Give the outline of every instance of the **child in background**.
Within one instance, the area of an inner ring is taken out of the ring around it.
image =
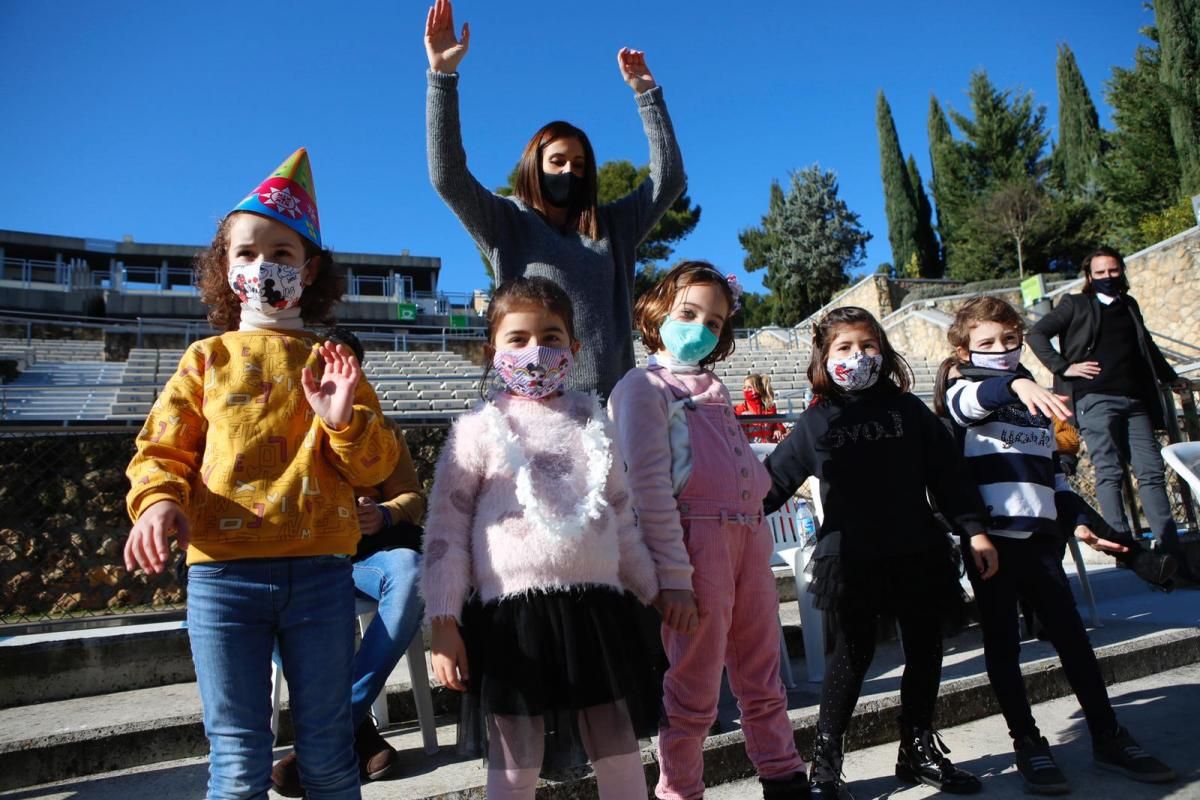
[[[978,793],[980,780],[952,763],[933,725],[942,668],[942,615],[961,602],[957,565],[950,541],[928,502],[931,493],[941,512],[970,534],[971,557],[986,578],[996,572],[995,552],[984,532],[985,515],[977,490],[965,474],[954,441],[940,420],[909,390],[912,376],[902,356],[892,349],[878,321],[865,309],[844,306],[825,315],[814,330],[808,375],[816,400],[765,462],[773,483],[763,508],[773,513],[812,476],[819,478],[824,515],[813,559],[815,605],[829,612],[838,635],[823,680],[811,779],[813,798],[846,800],[850,796],[841,778],[844,738],[874,653],[880,615],[894,613],[900,626],[905,663],[901,686],[900,742],[895,775],[907,783],[924,783],[951,794]]]
[[[135,523],[125,546],[125,567],[161,572],[168,554],[167,535],[188,546],[188,628],[210,750],[209,798],[265,797],[271,785],[272,744],[270,682],[272,649],[278,644],[288,682],[303,786],[312,800],[360,797],[350,701],[354,600],[350,558],[359,537],[352,485],[377,483],[388,476],[397,458],[396,442],[355,359],[346,347],[318,343],[303,324],[326,320],[343,290],[329,251],[322,248],[308,155],[300,148],[223,219],[210,248],[197,258],[197,282],[214,328],[225,332],[191,345],[150,412],[129,467],[128,510]]]
[[[778,600],[770,560],[774,546],[761,507],[770,482],[735,418],[727,389],[708,367],[733,353],[733,318],[741,288],[706,262],[690,261],[677,266],[635,304],[635,322],[653,359],[648,369],[630,370],[613,390],[609,405],[625,456],[638,520],[656,564],[661,593],[656,604],[663,617],[662,636],[670,666],[663,685],[666,719],[659,732],[660,779],[655,792],[660,799],[682,800],[704,795],[702,745],[715,719],[723,666],[739,704],[748,753],[758,772],[765,798],[786,800],[808,798],[808,786],[787,713],[787,697],[779,675]]]
[[[770,378],[758,373],[752,373],[744,380],[743,393],[744,402],[735,405],[735,413],[739,415],[771,415],[777,413]],[[755,422],[742,425],[750,442],[757,443],[773,443],[782,441],[787,432],[783,423]]]
[[[647,795],[638,739],[653,733],[661,711],[661,665],[636,632],[641,605],[627,591],[648,605],[659,591],[653,564],[635,521],[621,459],[608,421],[595,395],[562,390],[580,345],[574,334],[572,306],[563,290],[544,277],[507,280],[496,289],[488,309],[488,357],[499,375],[504,387],[456,421],[439,459],[426,523],[421,587],[433,633],[433,668],[441,684],[465,692],[459,731],[461,750],[487,753],[487,796],[492,800],[533,799],[540,768],[591,762],[603,800],[626,800]],[[480,602],[467,602],[473,590]]]
[[[986,669],[1014,743],[1017,767],[1029,793],[1054,794],[1069,792],[1069,784],[1053,760],[1048,741],[1038,732],[1021,675],[1018,600],[1028,602],[1043,625],[1083,711],[1091,737],[1095,765],[1143,782],[1160,783],[1175,780],[1171,768],[1146,753],[1117,721],[1105,684],[1062,566],[1063,554],[1053,457],[1056,447],[1052,418],[1066,419],[1070,414],[1063,397],[1039,386],[1020,364],[1024,329],[1022,317],[1007,303],[995,297],[980,297],[967,302],[958,312],[947,334],[955,360],[943,366],[935,396],[940,410],[953,420],[970,471],[994,520],[990,531],[1002,565],[999,574],[986,581],[968,560],[968,574],[973,586],[984,639]]]
[[[417,587],[420,565],[420,523],[425,511],[425,497],[402,432],[391,424],[399,453],[392,473],[379,484],[355,487],[357,520],[362,535],[352,560],[355,596],[377,601],[376,612],[355,654],[351,704],[356,750],[362,781],[394,778],[399,763],[396,750],[380,735],[370,714],[371,706],[420,627],[424,610]],[[285,755],[272,769],[273,789],[287,798],[304,796],[296,752]],[[355,334],[346,328],[334,327],[321,332],[321,339],[350,348],[360,366],[365,363],[365,351]]]

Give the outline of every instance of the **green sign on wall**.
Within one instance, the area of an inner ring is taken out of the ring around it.
[[[450,317],[450,329],[464,329],[468,328],[468,316],[451,314]]]
[[[417,305],[413,303],[399,303],[397,307],[397,319],[401,321],[415,321],[417,317],[418,309]]]
[[[1036,274],[1022,281],[1020,285],[1023,303],[1025,307],[1029,307],[1045,296],[1045,284],[1042,274]]]

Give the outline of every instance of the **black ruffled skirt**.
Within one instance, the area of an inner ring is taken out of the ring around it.
[[[458,735],[460,753],[485,758],[503,768],[529,768],[540,764],[549,771],[585,764],[591,759],[637,751],[637,740],[654,735],[663,716],[662,681],[667,664],[661,643],[658,615],[631,595],[606,587],[575,587],[567,589],[530,593],[483,604],[472,600],[463,611],[463,630],[470,680],[462,703]],[[513,747],[514,743],[543,741],[543,748]]]
[[[939,535],[927,549],[914,553],[875,558],[843,554],[841,534],[834,532],[819,541],[806,567],[809,577],[808,591],[814,595],[814,605],[821,610],[836,611],[840,606],[889,614],[907,608],[938,611],[948,623],[959,625],[964,623],[965,597],[960,581],[962,574],[961,556],[948,537]]]

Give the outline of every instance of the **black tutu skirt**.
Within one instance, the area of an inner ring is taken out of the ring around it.
[[[462,632],[467,651],[469,686],[462,702],[458,736],[460,754],[507,762],[499,766],[528,768],[536,765],[526,753],[488,744],[498,731],[507,744],[544,732],[540,763],[547,772],[586,764],[590,754],[596,758],[636,751],[638,740],[654,735],[663,716],[662,681],[667,665],[661,643],[659,616],[630,594],[605,587],[574,587],[567,589],[530,593],[483,604],[474,599],[464,608]]]
[[[806,568],[809,573],[808,591],[814,595],[814,606],[829,612],[846,607],[885,614],[907,609],[939,611],[947,624],[961,626],[965,620],[965,597],[959,580],[962,574],[961,556],[948,537],[940,535],[932,540],[930,548],[914,553],[875,558],[844,555],[841,551],[840,534],[834,533],[819,542]]]

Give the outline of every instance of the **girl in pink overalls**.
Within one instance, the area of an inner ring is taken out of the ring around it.
[[[666,800],[691,800],[704,796],[702,744],[716,717],[722,670],[727,668],[730,685],[739,702],[748,755],[756,766],[766,799],[797,800],[808,797],[808,786],[787,713],[787,696],[779,675],[778,604],[774,578],[768,563],[774,546],[763,517],[762,502],[771,485],[734,415],[728,390],[709,368],[733,351],[733,323],[740,287],[706,262],[684,262],[670,271],[635,307],[635,322],[652,357],[649,368],[629,371],[612,391],[610,402],[639,524],[656,566],[661,591],[655,603],[663,618],[662,637],[670,665],[664,681],[665,720],[659,731],[660,778],[655,795]]]

